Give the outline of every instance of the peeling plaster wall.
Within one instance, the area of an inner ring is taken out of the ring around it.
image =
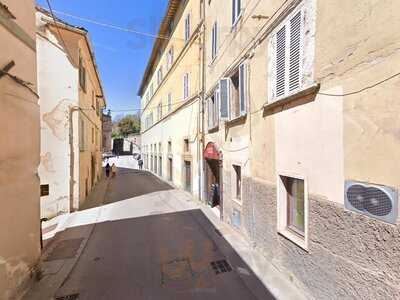
[[[78,69],[72,65],[66,54],[62,49],[62,45],[58,41],[51,31],[42,27],[46,24],[41,21],[42,13],[37,12],[37,23],[41,35],[37,35],[37,46],[38,76],[40,100],[41,122],[41,161],[39,169],[39,175],[41,180],[41,184],[49,184],[49,195],[41,197],[41,217],[50,218],[70,211],[70,202],[71,198],[70,185],[70,165],[71,161],[70,146],[70,110],[78,105]],[[75,135],[78,135],[78,131],[74,131]]]
[[[30,285],[40,253],[40,243],[39,180],[37,172],[40,154],[40,130],[38,97],[27,89],[5,75],[0,80],[0,100],[2,107],[0,111],[0,126],[1,130],[0,139],[0,198],[2,205],[0,216],[1,223],[0,232],[0,299],[18,299]],[[16,65],[8,72],[30,83],[33,91],[37,91],[35,51],[29,48],[16,37],[0,25],[0,39],[1,43],[0,62],[1,68],[14,59]],[[16,17],[16,21],[29,36],[35,40],[34,1],[28,0],[15,1],[3,0],[3,2]]]

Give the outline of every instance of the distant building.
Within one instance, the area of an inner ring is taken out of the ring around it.
[[[48,192],[41,197],[41,217],[52,217],[78,209],[101,176],[102,172],[101,144],[102,138],[102,109],[106,106],[101,83],[88,33],[85,29],[75,27],[59,20],[55,23],[52,18],[46,10],[38,8],[36,16],[37,24],[37,52],[41,123],[41,159],[39,169],[41,184]]]
[[[131,134],[125,139],[131,144],[132,148],[132,154],[135,153],[140,153],[141,151],[141,135],[139,134]]]
[[[112,118],[110,112],[110,111],[106,114],[102,113],[102,147],[103,153],[110,152],[111,152],[112,148]]]
[[[35,0],[20,1],[10,0],[0,0],[0,100],[1,104],[0,117],[0,198],[2,207],[0,214],[0,299],[19,299],[32,282],[40,254],[40,225],[39,206],[40,194],[37,168],[40,158],[40,117],[36,73]]]
[[[204,1],[196,0],[184,1],[170,0],[163,20],[160,26],[159,35],[168,38],[156,39],[139,91],[142,106],[141,123],[142,148],[145,168],[173,183],[174,185],[191,193],[197,198],[201,198],[200,173],[202,168],[201,129],[202,125],[200,116],[201,104],[200,89],[202,85],[202,22],[201,5]]]

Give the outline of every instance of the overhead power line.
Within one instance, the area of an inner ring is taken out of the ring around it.
[[[106,23],[91,19],[84,17],[79,16],[64,12],[56,10],[53,11],[57,13],[57,14],[65,16],[85,22],[112,29],[144,36],[154,38],[169,40],[171,39],[184,41],[184,39],[182,38],[174,38],[166,36],[163,36],[151,33],[139,31],[131,29],[117,25]]]

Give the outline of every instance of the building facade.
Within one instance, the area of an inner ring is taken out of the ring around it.
[[[397,194],[400,184],[396,171],[400,166],[398,130],[399,126],[397,92],[400,82],[398,66],[400,62],[400,34],[397,29],[400,25],[400,4],[394,1],[387,2],[349,1],[338,6],[336,1],[302,0],[266,0],[258,1],[244,0],[214,1],[205,1],[205,102],[204,195],[207,201],[219,209],[222,219],[244,234],[268,259],[314,299],[399,299],[400,227],[398,213]],[[219,198],[212,192],[218,186]]]
[[[87,30],[73,26],[59,20],[55,23],[51,15],[43,9],[39,8],[36,14],[37,28],[37,52],[41,121],[41,159],[39,171],[43,193],[41,199],[41,216],[49,218],[78,209],[99,179],[102,173],[102,110],[105,106],[104,94]]]
[[[36,63],[35,22],[35,1],[31,0],[20,1],[0,0],[0,39],[1,43],[0,60],[0,96],[2,108],[0,114],[1,133],[0,138],[0,198],[2,202],[0,236],[0,299],[16,299],[24,293],[33,279],[40,253],[40,245],[39,178],[37,172],[40,156],[40,120],[37,90]]]
[[[201,133],[202,119],[200,118],[202,81],[202,65],[203,53],[201,45],[201,28],[202,24],[201,5],[201,0],[182,1],[174,0],[169,2],[166,14],[160,26],[159,35],[155,42],[151,56],[147,66],[139,92],[141,99],[142,112],[141,121],[141,141],[145,168],[171,182],[176,186],[192,193],[199,198],[201,193]]]
[[[102,147],[103,153],[111,152],[112,150],[112,125],[113,127],[112,121],[112,117],[109,111],[108,114],[102,114]]]

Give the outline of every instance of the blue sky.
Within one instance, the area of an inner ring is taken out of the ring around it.
[[[116,110],[136,109],[140,107],[139,99],[136,95],[154,42],[153,38],[103,27],[62,15],[56,15],[60,18],[74,25],[85,27],[89,32],[94,49],[109,109]],[[132,29],[137,31],[156,34],[167,5],[168,0],[153,0],[149,1],[125,0],[50,0],[53,9],[70,14],[102,22]],[[48,8],[45,0],[37,0],[38,5]],[[121,113],[113,113],[114,116]]]

